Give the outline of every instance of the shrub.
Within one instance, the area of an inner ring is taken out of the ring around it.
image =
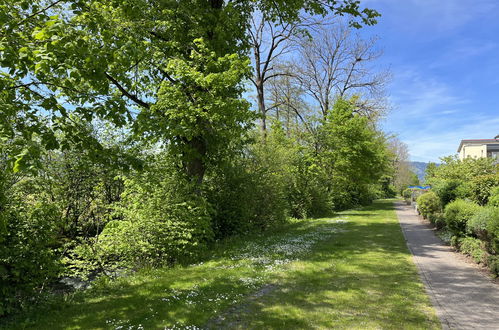
[[[60,221],[60,215],[54,205],[39,202],[29,203],[13,196],[7,205],[2,205],[1,216],[6,227],[0,229],[0,296],[0,317],[24,306],[27,299],[35,297],[48,284],[57,276],[60,269],[54,245],[57,232],[56,224]]]
[[[392,184],[391,183],[392,179],[389,175],[384,175],[380,178],[379,182],[382,194],[382,196],[380,197],[387,198],[391,198],[396,197],[397,191],[396,187]]]
[[[421,214],[423,217],[429,219],[430,215],[435,213],[441,210],[441,206],[440,201],[438,197],[434,192],[430,191],[421,195],[417,198],[418,209]]]
[[[499,186],[491,189],[490,195],[488,201],[488,205],[496,207],[499,207]]]
[[[480,206],[473,202],[466,201],[461,199],[458,199],[448,204],[445,208],[445,217],[447,226],[455,235],[460,236],[465,236],[466,224],[476,213],[480,208]]]
[[[116,220],[109,221],[95,240],[89,239],[76,246],[71,252],[71,258],[67,261],[71,268],[75,268],[75,273],[86,271],[111,269],[118,267],[132,268],[170,264],[192,258],[205,247],[207,243],[213,239],[213,232],[211,226],[212,208],[196,189],[195,183],[191,183],[176,170],[173,163],[169,158],[159,154],[155,160],[150,162],[150,167],[141,173],[137,173],[124,181],[125,186],[121,202],[115,206]]]
[[[467,232],[474,235],[483,240],[486,241],[488,240],[488,232],[487,227],[489,222],[494,221],[499,218],[499,208],[491,207],[483,207],[467,222]]]
[[[333,209],[333,205],[325,185],[321,181],[314,173],[308,173],[307,169],[297,168],[295,173],[297,174],[286,184],[286,198],[289,202],[290,212],[293,217],[297,218],[320,217],[329,215]]]
[[[461,238],[457,237],[459,236],[452,235],[450,238],[450,245],[456,248],[457,249],[459,249],[459,245],[460,245]]]
[[[206,244],[212,237],[209,206],[203,199],[190,196],[184,199],[180,195],[178,200],[166,199],[162,208],[158,204],[159,196],[157,195],[149,200],[142,199],[142,205],[133,205],[125,213],[125,220],[109,222],[99,236],[96,249],[105,264],[117,262],[120,266],[129,267],[155,266],[165,264],[172,264],[195,256]]]
[[[247,233],[251,231],[264,229],[276,223],[284,220],[287,206],[283,196],[282,184],[278,177],[274,176],[267,170],[263,168],[255,169],[249,168],[247,164],[242,162],[236,166],[228,165],[208,178],[205,183],[207,199],[214,209],[212,220],[212,227],[216,239]]]
[[[402,195],[404,198],[408,200],[411,199],[412,195],[412,190],[410,188],[406,188],[408,189],[403,190]]]
[[[487,233],[491,247],[492,252],[496,254],[499,254],[499,208],[494,208],[494,211],[491,212],[491,215],[487,222],[487,228],[486,226]]]
[[[441,212],[437,212],[429,215],[428,220],[432,223],[434,224],[437,229],[441,229],[445,227],[446,223],[444,214]]]
[[[499,187],[499,173],[493,174],[481,175],[473,178],[470,185],[471,199],[481,205],[486,205],[490,197],[492,191],[495,187]]]
[[[459,190],[460,186],[462,185],[462,181],[458,180],[439,180],[432,186],[432,190],[436,193],[440,200],[442,206],[445,207],[449,203],[462,195]]]
[[[490,270],[495,276],[499,276],[499,256],[491,255],[489,255],[488,258],[487,263]]]
[[[472,257],[475,262],[479,263],[486,264],[488,259],[488,255],[485,249],[484,242],[478,239],[470,237],[466,237],[460,240],[460,251]]]

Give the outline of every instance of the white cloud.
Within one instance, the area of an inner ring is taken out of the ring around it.
[[[499,117],[479,111],[469,98],[455,90],[449,85],[431,76],[424,78],[419,72],[406,68],[395,75],[395,80],[392,85],[392,94],[391,101],[397,108],[388,117],[384,124],[385,130],[399,134],[401,140],[408,144],[412,160],[420,161],[438,161],[439,157],[455,154],[461,139],[486,138],[491,138],[499,133]]]
[[[470,103],[470,100],[463,96],[456,93],[446,84],[431,77],[423,77],[422,73],[411,68],[405,68],[394,74],[395,79],[391,86],[392,95],[390,98],[392,103],[396,105],[396,110],[395,115],[400,115],[407,119],[411,119],[415,117],[419,118],[427,116],[433,116],[437,114],[447,114],[457,112],[456,107]]]
[[[441,157],[456,154],[460,141],[464,139],[492,138],[498,134],[499,122],[499,118],[488,116],[474,116],[471,113],[469,117],[466,121],[469,123],[462,123],[457,125],[449,130],[441,131],[431,131],[415,139],[406,139],[405,141],[409,146],[412,159],[418,161],[437,161]],[[452,122],[454,118],[450,118],[449,121]]]

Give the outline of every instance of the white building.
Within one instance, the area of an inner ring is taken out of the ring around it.
[[[458,149],[459,156],[460,160],[471,157],[476,158],[481,158],[488,157],[495,158],[499,159],[499,134],[493,139],[478,139],[462,140]]]

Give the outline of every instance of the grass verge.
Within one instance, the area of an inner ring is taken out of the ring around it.
[[[408,251],[390,200],[383,200],[360,210],[341,212],[334,218],[299,221],[285,226],[276,232],[231,240],[219,245],[208,261],[194,265],[169,269],[144,270],[132,276],[98,284],[91,289],[76,294],[63,301],[59,300],[15,319],[4,326],[11,328],[62,329],[96,329],[257,328],[339,328],[378,329],[439,329],[440,325],[422,285]]]

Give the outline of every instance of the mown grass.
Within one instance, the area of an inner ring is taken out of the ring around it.
[[[101,284],[76,295],[64,303],[58,301],[18,318],[4,327],[47,329],[147,329],[170,328],[289,328],[426,329],[441,328],[412,262],[390,201],[385,199],[360,210],[339,213],[335,218],[301,221],[287,225],[276,232],[229,241],[217,247],[209,261],[189,266],[170,269],[145,270],[132,276]]]

